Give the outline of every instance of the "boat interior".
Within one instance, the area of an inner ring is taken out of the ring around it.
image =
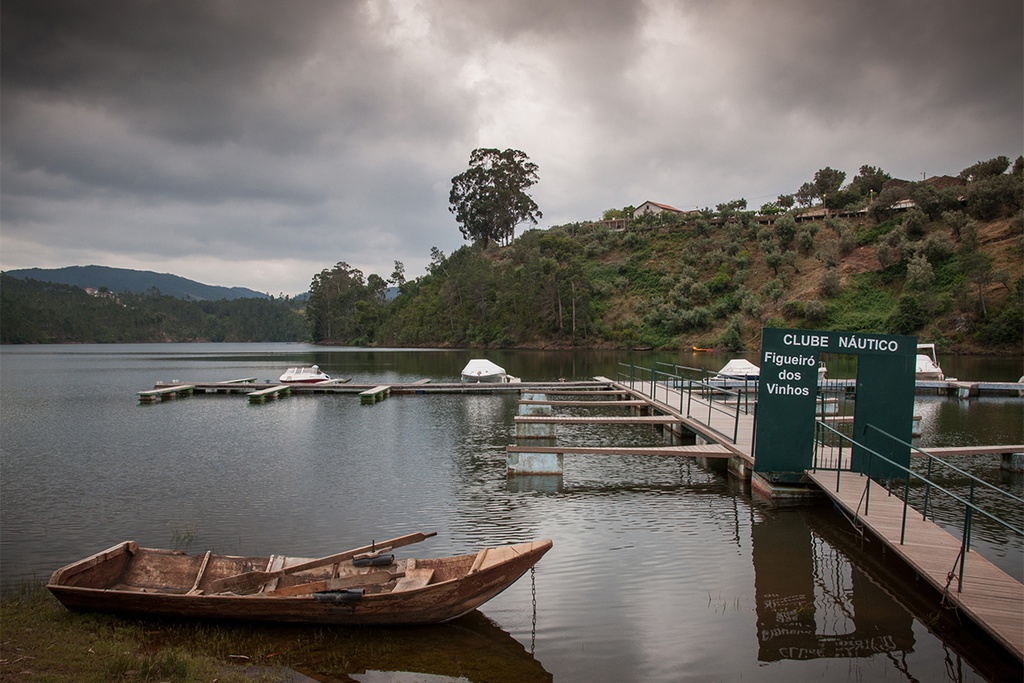
[[[220,556],[209,553],[195,556],[181,551],[140,548],[132,541],[58,571],[50,582],[61,585],[104,590],[202,596],[213,581],[252,572],[277,572],[286,567],[304,563],[310,559],[274,555],[267,557]],[[393,555],[378,552],[371,562],[347,560],[290,574],[280,574],[261,584],[240,588],[222,594],[242,594],[284,597],[311,594],[315,592],[359,588],[366,594],[412,590],[432,584],[462,577],[502,561],[505,548],[493,548],[466,555],[425,559],[395,559]]]

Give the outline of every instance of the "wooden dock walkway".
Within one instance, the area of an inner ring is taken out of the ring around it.
[[[291,385],[275,385],[247,393],[250,403],[262,403],[266,401],[276,399],[288,395],[291,389]]]
[[[630,387],[618,385],[628,391],[634,398],[646,401],[660,411],[672,416],[676,422],[699,434],[705,439],[729,449],[733,454],[746,462],[749,466],[753,466],[754,415],[741,410],[738,416],[735,406],[701,397],[696,392],[690,397],[679,388],[660,383],[635,381]]]
[[[961,541],[930,521],[924,520],[919,512],[908,507],[904,529],[904,502],[897,497],[888,495],[886,489],[859,473],[818,470],[806,473],[856,524],[862,525],[894,552],[948,600],[1019,659],[1024,660],[1024,586],[975,552],[970,550],[965,557],[962,586],[958,591],[957,579],[949,579],[949,573],[958,570]],[[870,487],[869,504],[865,513],[863,498],[866,486]]]
[[[595,425],[599,424],[606,425],[665,425],[676,424],[680,422],[679,418],[669,415],[663,415],[651,416],[647,415],[623,416],[538,416],[531,415],[525,416],[517,415],[513,419],[516,424],[552,424],[575,425]]]
[[[646,413],[623,416],[592,415],[588,416],[540,415],[520,415],[513,418],[516,425],[544,424],[561,425],[609,425],[613,426],[646,425],[672,427],[679,425],[704,437],[707,443],[690,446],[619,447],[615,446],[592,447],[586,446],[507,446],[508,453],[547,453],[612,455],[617,454],[738,459],[749,467],[753,464],[752,449],[753,416],[741,416],[740,429],[741,437],[734,443],[731,438],[736,426],[735,411],[720,411],[719,401],[712,405],[707,400],[694,398],[689,408],[712,414],[710,424],[683,414],[672,405],[680,405],[680,390],[657,384],[654,400],[650,395],[650,383],[635,382],[630,386],[599,376],[594,378],[595,385],[586,389],[553,387],[531,387],[522,393],[540,393],[546,396],[590,396],[594,400],[567,400],[521,399],[519,404],[599,408],[616,406]]]
[[[612,399],[573,401],[520,399],[519,404],[524,405],[549,405],[553,407],[585,407],[592,408],[615,407],[640,407],[650,405],[647,401],[636,399],[618,400]]]
[[[137,394],[140,402],[148,403],[175,398],[182,396],[189,396],[195,391],[196,387],[192,384],[175,384],[156,388],[152,390],[139,391]]]
[[[612,390],[606,382],[595,381],[498,383],[467,383],[457,382],[439,383],[425,378],[411,382],[390,384],[392,395],[411,394],[443,394],[448,393],[471,394],[486,394],[532,392],[554,394],[598,396],[605,395],[623,395],[625,392]],[[188,383],[196,395],[211,394],[244,394],[280,385],[280,382],[263,382],[240,380],[197,382]],[[289,384],[293,394],[350,394],[357,395],[367,390],[377,388],[378,384],[353,383],[348,379],[334,379],[316,383]],[[184,384],[180,382],[156,382],[153,391],[161,392]]]
[[[727,458],[735,457],[733,453],[725,447],[713,444],[705,445],[667,446],[652,446],[648,447],[638,446],[538,446],[507,445],[506,451],[510,453],[542,453],[565,454],[606,455],[626,455],[678,457]]]
[[[929,454],[937,457],[950,456],[987,455],[995,454],[1000,455],[1005,455],[1017,453],[1024,453],[1024,444],[1018,444],[1014,445],[984,445],[968,446],[946,447],[931,447],[925,450]],[[913,456],[924,456],[919,451],[911,451]]]
[[[389,396],[392,388],[391,385],[379,385],[360,392],[359,396],[362,404],[369,404],[371,405],[383,400]]]

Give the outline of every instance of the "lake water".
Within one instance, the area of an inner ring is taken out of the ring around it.
[[[689,460],[623,457],[566,456],[564,476],[555,482],[507,478],[504,447],[514,441],[517,394],[396,396],[366,407],[353,395],[298,396],[254,406],[241,396],[202,396],[141,406],[135,394],[161,380],[212,381],[246,377],[275,378],[288,366],[317,363],[328,373],[364,384],[454,380],[469,358],[485,355],[526,380],[614,378],[620,362],[649,366],[658,361],[719,368],[729,357],[690,353],[502,351],[498,352],[331,349],[292,344],[2,346],[0,353],[0,577],[4,584],[46,579],[55,568],[130,538],[145,546],[240,554],[281,553],[314,557],[417,530],[439,532],[412,551],[431,555],[470,552],[484,545],[552,537],[555,546],[530,574],[468,618],[439,627],[370,630],[253,629],[306,652],[309,671],[362,681],[685,681],[689,680],[828,681],[838,680],[981,681],[1020,677],[1019,665],[950,616],[935,618],[936,604],[903,569],[871,543],[864,543],[828,504],[776,508],[753,498],[744,484]],[[919,396],[915,412],[926,417],[921,446],[1024,442],[1024,402],[1016,398],[951,399]],[[975,548],[1018,579],[1024,578],[1024,545],[996,528],[978,525]],[[941,358],[947,373],[965,379],[1014,381],[1022,374],[1021,359]],[[559,442],[660,444],[661,434],[649,428],[609,431],[559,431]],[[965,458],[962,466],[1021,496],[1023,477],[999,471],[997,456]],[[372,639],[371,654],[337,654],[361,639]],[[1002,510],[1021,525],[1022,510]]]

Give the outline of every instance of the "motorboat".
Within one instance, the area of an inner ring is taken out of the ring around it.
[[[218,620],[231,619],[325,625],[385,624],[439,624],[469,613],[511,585],[526,572],[553,546],[549,539],[485,548],[469,554],[434,558],[397,559],[391,550],[432,537],[434,532],[412,534],[316,559],[279,556],[245,557],[214,554],[188,554],[179,550],[148,549],[129,540],[55,571],[46,586],[66,608],[144,616]]]
[[[760,371],[759,367],[744,359],[732,359],[718,371],[716,377],[722,379],[746,381],[758,380]]]
[[[461,375],[462,382],[483,383],[498,383],[519,382],[519,379],[507,374],[505,369],[486,359],[472,359],[468,363],[462,370]]]
[[[935,344],[931,343],[917,344],[917,349],[915,375],[916,380],[921,381],[941,381],[945,379],[943,371],[937,360]]]
[[[753,382],[759,379],[760,370],[758,366],[744,359],[732,359],[714,376],[713,381],[728,381],[733,384],[742,382],[743,383]],[[826,380],[827,368],[824,362],[820,362],[817,371],[817,380],[820,385]]]
[[[316,365],[307,367],[296,367],[288,368],[279,378],[279,382],[293,384],[305,384],[323,382],[333,379]]]

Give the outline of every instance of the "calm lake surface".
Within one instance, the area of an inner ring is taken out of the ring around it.
[[[53,569],[130,538],[146,546],[241,554],[281,553],[314,557],[413,531],[437,531],[439,535],[410,550],[429,555],[471,552],[483,545],[552,537],[555,546],[530,574],[471,616],[437,628],[353,630],[344,642],[365,638],[389,645],[363,660],[328,651],[323,634],[312,629],[265,627],[266,635],[308,650],[310,672],[361,681],[882,681],[994,681],[1020,678],[1020,665],[948,616],[936,618],[935,600],[874,543],[864,542],[829,504],[777,508],[752,497],[743,483],[684,459],[567,456],[560,481],[507,478],[504,447],[515,440],[516,394],[395,396],[366,407],[353,395],[298,396],[254,406],[241,396],[202,396],[141,406],[135,393],[163,380],[214,381],[246,377],[275,378],[288,366],[317,363],[329,374],[367,384],[455,380],[469,358],[486,356],[525,380],[615,378],[620,361],[650,367],[656,360],[718,370],[730,357],[692,353],[389,350],[333,349],[291,344],[0,346],[0,578],[4,585],[47,578]],[[919,396],[914,411],[925,419],[920,446],[1024,442],[1024,401],[1018,398],[951,399]],[[991,525],[977,525],[974,548],[1019,580],[1024,578],[1024,543]],[[1021,358],[939,357],[947,374],[963,379],[1014,381],[1024,373]],[[559,442],[655,445],[663,438],[655,429],[559,430]],[[998,456],[964,458],[960,466],[1019,496],[1024,494],[1024,477],[1000,471]],[[1024,511],[1011,506],[999,512],[1022,526]]]

